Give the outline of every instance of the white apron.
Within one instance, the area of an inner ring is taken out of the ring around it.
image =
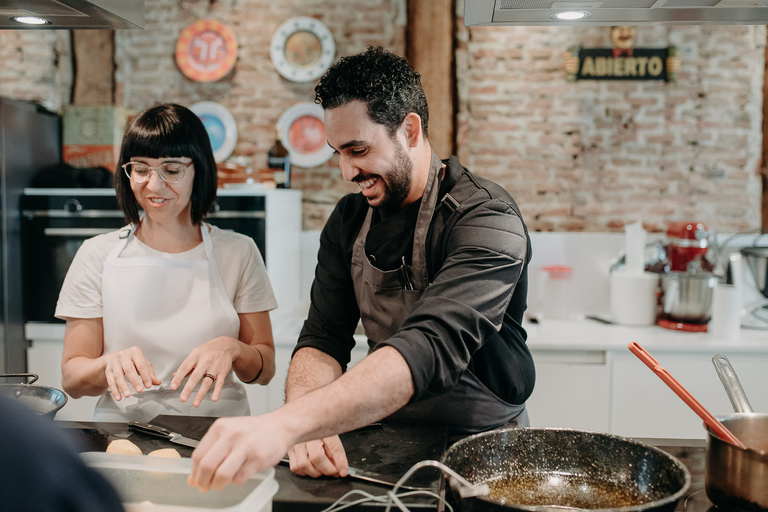
[[[245,388],[230,371],[225,380],[221,396],[217,402],[212,402],[210,390],[198,408],[192,406],[194,393],[184,402],[178,399],[187,379],[175,390],[170,389],[171,376],[193,349],[218,336],[238,337],[240,325],[239,317],[228,297],[215,260],[208,226],[202,223],[201,230],[206,260],[156,257],[140,257],[118,258],[134,235],[135,227],[122,230],[119,242],[106,259],[102,277],[104,354],[139,346],[162,383],[116,402],[108,390],[99,398],[93,420],[111,422],[139,421],[146,422],[161,414],[204,416],[238,416],[250,414]]]

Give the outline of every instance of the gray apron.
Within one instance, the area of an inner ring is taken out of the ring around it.
[[[383,271],[374,267],[365,254],[365,240],[370,229],[373,209],[369,207],[362,227],[353,246],[351,274],[362,323],[372,351],[377,345],[393,336],[410,313],[412,307],[429,284],[426,262],[426,237],[438,197],[439,185],[439,174],[442,169],[442,163],[433,151],[429,175],[416,222],[411,263],[395,270]],[[462,373],[457,384],[443,394],[430,396],[420,401],[406,405],[387,419],[394,421],[447,425],[453,432],[470,433],[482,431],[501,426],[528,426],[524,406],[506,403],[493,393],[471,372],[467,370]]]

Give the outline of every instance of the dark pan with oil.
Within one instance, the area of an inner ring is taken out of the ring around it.
[[[681,462],[660,450],[619,436],[570,429],[520,428],[487,432],[466,438],[451,446],[443,456],[443,462],[473,483],[487,483],[491,489],[490,496],[463,498],[454,493],[463,511],[506,511],[510,510],[537,511],[567,508],[606,511],[672,511],[690,486],[690,474]]]

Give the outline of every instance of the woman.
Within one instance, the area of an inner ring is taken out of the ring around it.
[[[160,414],[215,416],[249,415],[249,408],[244,386],[239,382],[267,384],[275,373],[274,348],[268,311],[277,307],[261,256],[252,238],[205,224],[203,218],[215,201],[217,183],[216,168],[207,132],[199,118],[185,107],[166,103],[141,112],[129,124],[124,135],[115,183],[118,203],[129,224],[126,228],[86,240],[76,254],[63,284],[56,310],[56,317],[67,320],[62,365],[62,388],[73,397],[101,395],[93,418],[98,421],[148,421]]]

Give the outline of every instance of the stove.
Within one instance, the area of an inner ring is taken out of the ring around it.
[[[640,442],[658,448],[681,461],[687,468],[691,475],[691,484],[687,493],[680,501],[674,511],[678,512],[715,512],[719,511],[706,496],[705,489],[705,468],[706,440],[702,439],[689,440],[652,438],[634,438]]]

